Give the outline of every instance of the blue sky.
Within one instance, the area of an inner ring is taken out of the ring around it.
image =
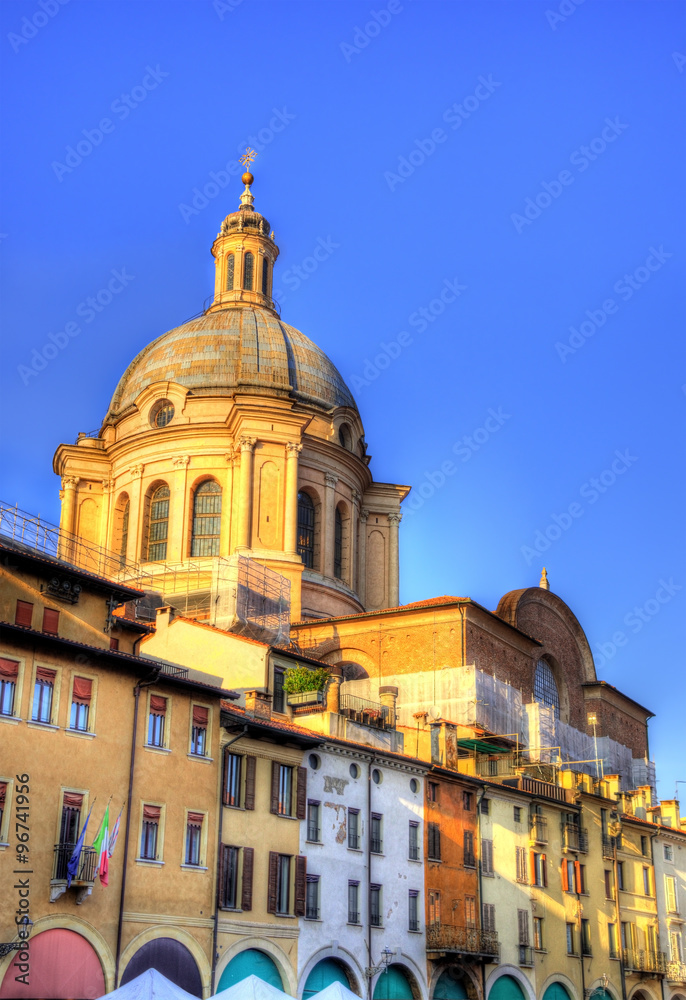
[[[574,609],[591,642],[600,675],[657,714],[649,729],[663,797],[672,797],[676,779],[685,779],[683,625],[685,615],[683,429],[686,404],[684,353],[684,105],[686,41],[681,4],[669,2],[432,2],[397,0],[390,3],[112,2],[5,0],[0,9],[4,93],[1,239],[3,360],[2,496],[56,522],[60,508],[50,460],[57,445],[99,425],[120,374],[147,342],[199,311],[213,287],[212,241],[223,217],[237,206],[241,186],[229,165],[248,141],[257,146],[255,202],[274,228],[282,252],[275,275],[284,317],[327,351],[354,391],[365,425],[375,479],[414,486],[401,527],[401,601],[443,594],[468,595],[492,609],[508,590],[537,584],[544,564],[554,590]],[[328,250],[315,270],[307,260],[322,242]]]

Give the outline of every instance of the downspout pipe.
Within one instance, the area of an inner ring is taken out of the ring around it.
[[[137,730],[139,703],[139,697],[142,689],[156,683],[160,675],[160,669],[156,668],[151,678],[146,681],[138,680],[133,690],[134,698],[134,707],[131,742],[129,779],[126,808],[126,816],[124,854],[117,932],[117,939],[115,965],[115,990],[119,985],[119,971],[123,926],[123,919],[128,863],[128,854],[130,838],[132,795],[133,789]]]
[[[368,966],[370,970],[373,966],[372,957],[372,935],[371,912],[371,822],[372,768],[376,760],[373,754],[368,762],[367,771],[367,827],[366,831],[367,877],[367,936]],[[367,982],[367,992],[368,1000],[372,1000],[372,983],[373,975],[369,974]]]
[[[478,925],[480,932],[483,928],[483,896],[481,846],[482,842],[481,829],[481,803],[486,791],[485,786],[482,786],[477,794],[476,808],[477,814],[477,823],[478,845],[475,846],[479,856],[477,863],[477,888],[478,892],[477,899],[477,904],[478,908],[477,913]],[[485,983],[485,959],[481,955],[482,983],[482,1000],[486,1000]]]
[[[222,766],[220,770],[219,808],[218,837],[216,860],[216,878],[215,909],[213,927],[212,960],[211,993],[212,997],[216,991],[215,984],[216,968],[218,957],[217,950],[220,895],[221,888],[220,881],[220,866],[223,826],[223,812],[224,808],[223,797],[223,792],[225,780],[228,748],[248,733],[249,726],[245,725],[240,733],[226,743],[222,749]]]

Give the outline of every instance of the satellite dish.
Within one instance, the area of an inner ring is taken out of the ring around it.
[[[441,716],[440,709],[436,706],[431,706],[428,711],[428,714],[432,721],[437,721]]]

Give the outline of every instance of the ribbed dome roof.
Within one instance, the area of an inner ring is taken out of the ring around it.
[[[357,408],[353,397],[338,371],[323,351],[299,331],[281,321],[271,310],[253,305],[236,305],[229,308],[204,314],[162,335],[141,351],[129,366],[117,386],[110,405],[110,414],[115,415],[127,409],[146,386],[157,381],[173,381],[195,391],[234,389],[240,387],[279,390],[328,409],[343,406]]]

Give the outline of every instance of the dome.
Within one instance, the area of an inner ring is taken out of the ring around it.
[[[237,304],[232,307],[206,313],[162,335],[141,351],[126,370],[113,395],[108,416],[115,416],[129,408],[143,389],[154,382],[173,381],[197,393],[232,390],[240,388],[277,391],[328,410],[338,407],[357,407],[351,393],[340,374],[324,352],[298,330],[282,322],[272,310],[260,306]]]

